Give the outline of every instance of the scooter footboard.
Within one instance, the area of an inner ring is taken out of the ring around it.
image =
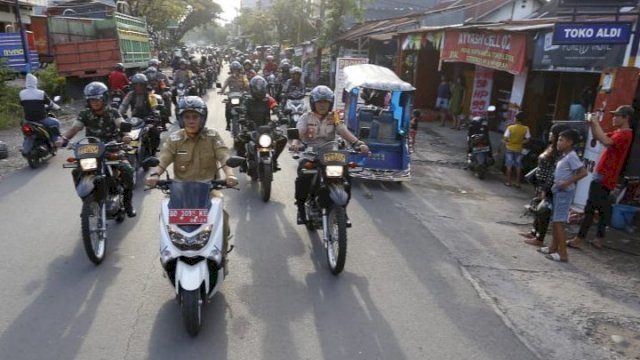
[[[203,282],[205,283],[205,289],[209,289],[209,271],[206,264],[206,260],[202,260],[193,265],[190,265],[178,259],[176,266],[175,285],[176,293],[181,288],[188,291],[199,289]]]

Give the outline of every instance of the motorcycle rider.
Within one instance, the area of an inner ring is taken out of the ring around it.
[[[24,119],[27,121],[39,123],[43,125],[49,130],[50,136],[50,140],[53,144],[57,141],[60,135],[60,122],[56,119],[48,116],[47,111],[47,107],[57,111],[60,107],[52,101],[44,91],[37,88],[38,82],[38,78],[30,73],[26,75],[25,84],[25,89],[20,91],[19,96],[22,107],[23,105]]]
[[[118,141],[120,137],[120,133],[119,129],[124,120],[117,111],[109,106],[109,92],[106,85],[96,81],[88,84],[84,89],[84,93],[88,108],[80,112],[70,128],[61,136],[57,143],[58,146],[66,146],[69,140],[85,127],[86,136],[99,138],[102,142],[106,143],[114,140]],[[136,217],[136,211],[132,205],[133,191],[133,181],[134,171],[128,161],[122,160],[118,168],[121,174],[120,179],[124,188],[123,199],[125,210],[128,217]],[[73,169],[74,182],[79,176],[79,169]],[[122,137],[122,142],[129,143],[132,139],[126,135]],[[126,159],[123,154],[122,158]]]
[[[122,63],[118,63],[114,66],[114,70],[109,74],[108,79],[108,84],[110,92],[119,91],[124,92],[124,88],[128,86],[130,82],[127,76],[124,72],[124,66]]]
[[[326,86],[320,85],[314,88],[310,94],[310,103],[311,111],[306,113],[298,120],[297,127],[300,139],[304,139],[304,144],[298,139],[293,140],[290,150],[297,151],[304,145],[318,146],[333,140],[339,135],[356,149],[363,153],[368,153],[369,149],[367,145],[350,132],[345,124],[339,117],[337,113],[330,111],[333,106],[334,94],[332,90]],[[295,196],[297,208],[297,224],[305,224],[305,209],[304,204],[307,198],[311,183],[311,177],[303,175],[301,171],[309,160],[304,158],[299,162],[298,173],[295,183]],[[351,190],[349,185],[346,189],[350,200],[351,194]],[[350,221],[347,217],[347,225],[350,226]]]
[[[178,118],[181,129],[171,134],[162,147],[158,158],[160,162],[158,166],[152,169],[149,176],[146,180],[146,184],[152,188],[156,185],[160,175],[164,173],[170,164],[174,163],[174,179],[181,181],[208,181],[219,178],[218,164],[225,164],[229,156],[229,151],[217,130],[205,128],[208,112],[206,104],[199,96],[188,96],[180,100]],[[227,188],[237,186],[238,181],[232,168],[225,165],[222,169],[225,175]],[[224,210],[224,254],[228,253],[228,240],[230,232],[228,221],[228,213]],[[221,196],[218,192],[213,191],[210,196]]]
[[[267,125],[271,124],[271,110],[275,109],[278,105],[276,101],[271,97],[267,95],[267,81],[262,77],[257,74],[250,82],[249,88],[250,90],[250,96],[246,97],[243,103],[243,112],[248,119],[254,122],[256,127]],[[278,166],[278,157],[286,146],[287,140],[283,135],[274,133],[275,153],[274,160],[274,171],[281,170]],[[250,140],[242,136],[238,136],[235,147],[239,156],[246,156],[245,151],[245,144]]]
[[[290,71],[291,67],[290,63],[288,59],[283,59],[281,62],[279,67],[280,71],[276,79],[276,84],[280,85],[281,87],[291,78],[291,74]],[[281,93],[277,93],[276,96],[277,95],[276,99],[278,102],[282,102]]]
[[[131,78],[131,82],[134,88],[125,97],[120,105],[119,112],[124,118],[131,107],[131,116],[144,119],[151,115],[156,115],[155,110],[157,106],[157,101],[152,91],[148,87],[148,78],[143,74],[138,73]]]
[[[264,77],[266,77],[272,74],[276,74],[278,70],[278,66],[279,65],[274,62],[274,57],[271,55],[267,55],[266,58],[266,62],[263,68],[263,73]]]
[[[283,104],[285,104],[287,99],[291,96],[296,98],[305,93],[305,84],[302,78],[302,68],[295,66],[290,70],[291,78],[286,81],[283,86],[282,93]]]
[[[223,94],[228,87],[231,92],[245,92],[248,88],[248,81],[246,77],[242,72],[242,66],[239,62],[235,61],[230,64],[230,74],[225,81],[224,84],[218,94]],[[231,104],[227,102],[225,107],[226,127],[226,131],[230,130],[231,118]]]
[[[255,76],[257,75],[255,70],[253,68],[253,64],[251,60],[250,59],[246,59],[243,64],[243,67],[245,75],[249,81]]]
[[[178,63],[178,69],[174,70],[173,75],[174,85],[176,86],[181,83],[188,89],[192,85],[191,80],[193,75],[188,68],[188,61],[184,59],[180,59]],[[177,88],[174,87],[172,94],[172,102],[177,106]]]

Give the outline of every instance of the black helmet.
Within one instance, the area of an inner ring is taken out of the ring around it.
[[[141,84],[146,86],[148,84],[148,80],[146,76],[144,74],[138,73],[139,74],[135,74],[131,79],[131,83],[134,85],[136,85]]]
[[[178,121],[180,128],[184,128],[183,113],[190,111],[194,111],[200,114],[200,131],[204,126],[207,119],[208,111],[206,103],[198,96],[187,96],[179,100],[177,105],[178,109]]]
[[[89,104],[89,100],[93,99],[97,99],[102,100],[105,105],[108,104],[109,98],[109,93],[108,88],[103,82],[94,81],[85,86],[84,91],[84,95],[88,105]]]
[[[117,70],[124,71],[124,69],[125,69],[123,64],[122,63],[118,63],[116,64],[115,64],[114,68]]]
[[[261,76],[255,75],[251,80],[249,84],[251,94],[253,98],[257,100],[261,100],[265,98],[267,91],[267,81]]]
[[[316,111],[315,107],[315,103],[319,101],[330,101],[330,111],[333,106],[334,96],[333,91],[329,87],[322,85],[314,87],[310,94],[310,106],[312,111],[314,112]]]
[[[243,68],[239,61],[233,61],[230,65],[230,70],[233,71],[242,71]]]

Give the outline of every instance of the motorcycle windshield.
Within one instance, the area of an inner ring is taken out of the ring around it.
[[[168,209],[209,209],[211,204],[209,196],[210,186],[209,182],[181,182],[175,181],[171,183],[170,194],[170,199],[168,205]]]

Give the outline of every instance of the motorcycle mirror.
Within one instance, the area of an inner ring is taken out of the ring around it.
[[[216,83],[216,88],[221,89],[219,88],[223,88],[222,87],[221,83],[217,82]]]
[[[62,96],[58,95],[54,97],[53,101],[55,102],[59,102],[61,99],[61,97]]]
[[[132,124],[128,122],[122,122],[120,125],[120,131],[124,133],[129,132],[132,130]]]
[[[359,137],[362,138],[369,138],[371,129],[370,127],[361,127],[359,131]]]
[[[244,157],[236,156],[232,156],[226,161],[225,165],[230,167],[235,168],[241,165],[245,162],[246,159]]]
[[[148,157],[142,161],[142,166],[146,168],[149,168],[158,166],[160,162],[156,157],[150,156],[152,157]]]
[[[287,131],[287,136],[289,140],[299,139],[299,132],[297,128],[288,128]]]
[[[495,112],[496,110],[496,106],[492,105],[490,105],[487,110],[489,112]]]
[[[168,79],[173,80],[174,80],[173,76],[169,76]]]

